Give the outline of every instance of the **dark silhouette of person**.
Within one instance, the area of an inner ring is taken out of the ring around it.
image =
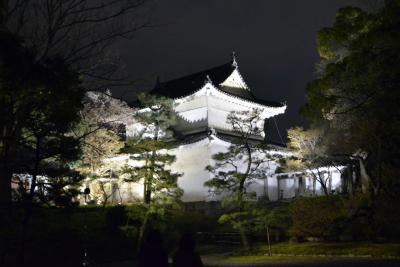
[[[150,230],[147,235],[146,240],[142,245],[138,257],[138,267],[168,267],[168,257],[163,248],[162,243],[162,237],[159,231],[154,230]]]
[[[200,257],[194,250],[195,250],[196,242],[193,234],[184,234],[181,238],[179,245],[179,249],[175,254],[173,258],[173,267],[203,267],[203,265],[202,261]]]

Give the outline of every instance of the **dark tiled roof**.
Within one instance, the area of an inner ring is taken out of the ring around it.
[[[188,95],[196,91],[202,87],[207,79],[207,75],[209,76],[213,83],[217,85],[223,82],[232,72],[234,68],[232,67],[231,62],[223,65],[209,69],[180,78],[166,82],[158,83],[155,88],[150,92],[153,94],[157,94],[169,97],[176,98]]]
[[[155,87],[150,93],[153,94],[160,95],[172,98],[177,98],[187,96],[200,89],[204,84],[208,75],[214,85],[217,86],[222,91],[230,95],[234,96],[253,102],[259,103],[267,106],[278,107],[284,106],[283,104],[272,101],[268,101],[256,98],[250,90],[232,87],[220,86],[232,72],[235,68],[230,60],[228,63],[209,69],[176,79],[165,82],[158,82]]]

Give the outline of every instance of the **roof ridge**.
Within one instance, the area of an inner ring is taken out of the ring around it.
[[[160,84],[164,84],[167,83],[184,79],[192,76],[196,76],[204,73],[205,74],[207,75],[207,72],[210,72],[216,69],[222,68],[223,67],[230,66],[232,69],[233,72],[234,68],[232,65],[233,60],[232,62],[232,60],[227,63],[222,64],[217,66],[206,69],[200,70],[202,71],[194,72],[192,73],[181,77],[172,79],[162,82],[160,82]]]
[[[280,107],[285,106],[281,103],[271,101],[263,100],[254,95],[245,81],[242,74],[237,66],[234,66],[235,59],[231,59],[229,62],[207,69],[202,70],[182,77],[163,82],[158,82],[150,92],[150,94],[161,95],[175,99],[183,98],[196,92],[203,88],[206,82],[210,82],[217,90],[230,96],[247,102],[260,104],[260,105],[272,107]],[[232,74],[236,69],[237,74],[247,88],[239,87],[233,87],[228,84],[222,85]]]
[[[268,107],[277,108],[285,106],[281,103],[256,98],[253,94],[254,100],[243,98],[239,96],[230,93],[222,90],[211,82],[207,82],[206,84],[201,87],[185,95],[175,98],[173,99],[182,99],[187,97],[203,89],[205,85],[208,83],[216,89],[216,90],[225,95],[233,98],[239,100],[249,103]],[[265,103],[266,104],[257,102],[256,100],[260,101],[261,102],[267,102]]]

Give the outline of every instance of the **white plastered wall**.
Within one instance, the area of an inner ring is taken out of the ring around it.
[[[230,143],[212,135],[194,143],[182,145],[174,149],[169,150],[168,153],[176,156],[176,160],[170,167],[174,172],[178,172],[184,174],[178,178],[178,186],[185,191],[181,200],[186,202],[219,200],[220,196],[213,195],[209,192],[209,188],[203,184],[213,176],[205,169],[207,165],[215,164],[211,156],[217,153],[226,151]],[[267,193],[268,200],[275,201],[281,198],[288,199],[295,197],[298,193],[299,183],[296,177],[295,173],[288,173],[286,178],[279,178],[275,171],[278,165],[275,161],[270,161],[259,167],[263,172],[262,179],[254,179],[248,188],[248,191],[256,193],[257,198],[264,198]],[[122,183],[120,186],[120,193],[124,202],[131,202],[138,199],[142,199],[143,193],[143,182],[136,183]],[[336,191],[340,190],[341,180],[341,176],[340,171],[334,168],[330,168],[331,178],[331,189]],[[312,195],[314,182],[310,175],[302,175],[304,191],[301,195]],[[117,157],[111,160],[124,164],[129,156],[125,156]],[[324,194],[321,187],[317,181],[315,184],[315,194],[320,195]],[[140,163],[129,158],[129,163],[132,167]],[[281,154],[285,152],[273,151],[269,151],[266,153],[275,154]],[[239,166],[239,171],[243,171],[247,167],[243,164]]]
[[[215,163],[211,156],[219,152],[225,152],[231,143],[222,140],[214,136],[211,136],[195,143],[181,146],[177,149],[171,150],[172,154],[176,155],[176,160],[171,167],[172,170],[182,172],[183,176],[179,178],[178,185],[184,190],[183,201],[207,201],[220,199],[220,196],[213,195],[204,184],[207,181],[213,176],[205,169],[207,165],[212,165]],[[256,192],[257,198],[263,197],[267,192],[273,199],[277,199],[276,187],[277,188],[276,178],[270,177],[267,179],[254,179],[247,189],[251,192]],[[272,176],[275,171],[277,164],[271,161],[262,165],[259,169],[264,171],[263,177]],[[239,164],[239,171],[244,171],[246,164]]]

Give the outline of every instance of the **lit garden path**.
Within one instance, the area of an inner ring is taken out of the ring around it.
[[[280,260],[273,259],[275,260],[269,262],[263,261],[265,262],[250,262],[234,263],[224,262],[222,258],[215,256],[204,256],[203,259],[205,266],[214,267],[228,267],[232,266],[251,267],[274,267],[272,266],[283,267],[287,266],[290,267],[305,267],[310,266],[315,267],[319,266],[326,267],[332,267],[336,266],[345,267],[370,267],[381,266],[396,267],[400,266],[400,259],[376,259],[354,258],[349,258],[343,259],[337,258],[321,259],[317,257],[315,259],[311,258],[294,257],[288,260],[284,259]]]
[[[345,259],[339,259],[335,258],[329,259],[307,259],[305,260],[298,257],[289,261],[256,262],[236,263],[231,263],[223,262],[221,256],[215,255],[202,256],[205,267],[229,267],[233,266],[242,267],[288,267],[315,267],[319,266],[326,267],[373,267],[377,266],[381,267],[396,267],[400,266],[400,260],[382,259],[365,259],[361,258]],[[91,265],[88,266],[103,267],[135,267],[134,262],[128,261],[123,262],[109,263],[105,264]]]

